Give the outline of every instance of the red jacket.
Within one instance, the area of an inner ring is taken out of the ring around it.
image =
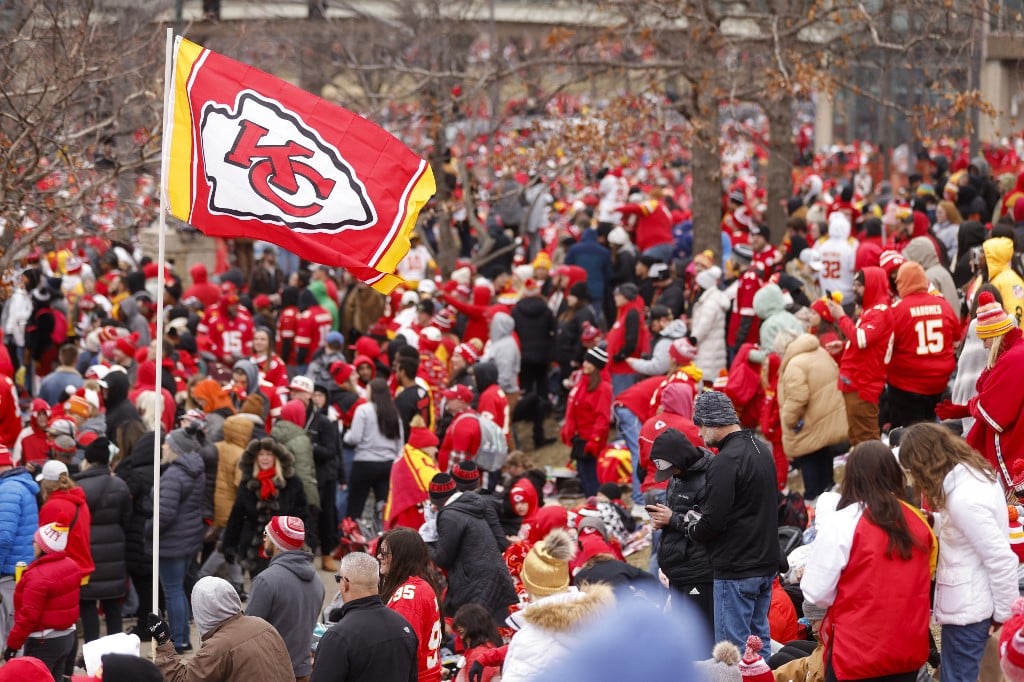
[[[299,312],[297,306],[287,306],[281,310],[277,322],[277,352],[281,356],[285,363],[290,365],[295,364],[295,350],[294,343],[296,335]],[[285,342],[288,342],[288,349],[285,348]]]
[[[632,412],[642,423],[655,413],[652,404],[652,398],[666,377],[658,375],[643,380],[623,391],[614,399],[614,404],[625,408]]]
[[[79,614],[80,585],[82,574],[78,564],[63,552],[45,553],[30,564],[15,587],[14,596],[14,625],[9,634],[6,646],[14,650],[22,647],[30,634],[47,629],[62,630],[72,627],[77,621]]]
[[[635,232],[635,239],[638,250],[642,252],[654,246],[673,242],[671,214],[665,204],[659,200],[650,199],[637,204],[627,204],[614,209],[624,216],[629,215],[637,216]]]
[[[468,409],[455,417],[448,428],[438,453],[438,466],[440,471],[447,472],[450,467],[463,461],[469,461],[473,459],[479,450],[482,437],[479,418],[473,410]],[[453,461],[452,456],[454,452],[458,455]]]
[[[880,264],[880,259],[883,248],[882,245],[882,240],[879,235],[878,237],[865,237],[860,240],[855,257],[855,270],[859,271],[867,267],[878,267]]]
[[[916,671],[924,664],[929,654],[930,564],[929,556],[935,540],[925,522],[904,504],[900,507],[915,544],[910,561],[888,554],[888,535],[862,515],[857,523],[852,542],[853,549],[839,579],[835,601],[829,608],[820,630],[826,651],[830,650],[836,677],[842,680],[873,678]]]
[[[203,305],[204,309],[208,310],[219,302],[221,297],[220,288],[208,281],[208,273],[205,264],[198,263],[189,268],[193,283],[183,294],[183,298],[196,297]]]
[[[561,431],[561,439],[566,445],[571,445],[574,436],[578,435],[586,441],[586,452],[596,458],[607,442],[610,421],[612,401],[612,390],[610,382],[602,378],[595,389],[591,390],[587,376],[582,376],[579,383],[571,390],[567,400],[567,406],[564,424]]]
[[[466,326],[463,335],[464,341],[468,342],[475,338],[485,344],[489,339],[489,323],[488,312],[492,295],[490,288],[478,285],[473,287],[473,304],[467,303],[453,296],[446,295],[441,298],[443,302],[452,307],[467,318]]]
[[[626,353],[626,357],[639,358],[650,346],[650,331],[645,323],[644,312],[644,300],[638,295],[634,300],[627,303],[618,311],[617,318],[607,335],[607,352],[609,360],[608,371],[612,374],[634,374],[635,372],[624,359],[616,361],[615,357],[626,347],[626,316],[632,311],[636,311],[638,331],[635,345],[631,352]]]
[[[13,448],[22,429],[22,424],[18,412],[18,406],[17,389],[9,376],[0,375],[0,442],[9,448]]]
[[[843,392],[856,392],[862,400],[877,404],[886,380],[888,359],[891,351],[893,326],[891,312],[888,280],[882,268],[870,267],[864,269],[865,279],[865,289],[862,303],[863,311],[856,324],[844,314],[837,322],[847,340],[840,364],[839,389]]]
[[[1005,487],[1011,487],[1015,461],[1024,457],[1024,426],[1021,422],[1021,416],[1024,411],[1024,385],[1021,380],[1021,369],[1024,365],[1024,340],[1019,329],[1013,328],[1003,337],[1001,352],[994,366],[983,371],[977,382],[977,395],[970,400],[968,404],[971,414],[977,420],[966,438],[969,445],[981,453],[997,469]]]
[[[66,555],[75,561],[80,570],[81,579],[85,585],[95,568],[91,553],[91,515],[83,488],[76,487],[66,491],[58,489],[53,492],[39,510],[39,527],[58,521],[60,517],[65,517],[70,526]]]

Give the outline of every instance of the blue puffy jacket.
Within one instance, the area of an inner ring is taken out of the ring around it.
[[[20,561],[28,563],[34,559],[33,538],[38,525],[38,509],[36,498],[40,488],[25,468],[17,467],[0,475],[0,575],[13,575],[15,571],[15,564]]]

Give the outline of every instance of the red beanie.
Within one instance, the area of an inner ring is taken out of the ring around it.
[[[264,529],[274,545],[283,551],[301,550],[304,544],[305,538],[304,523],[301,518],[290,516],[274,516]]]
[[[439,443],[438,437],[430,429],[423,427],[411,427],[408,443],[411,447],[419,450],[423,450],[430,447],[438,447]]]

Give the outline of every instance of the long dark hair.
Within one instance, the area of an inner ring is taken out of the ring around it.
[[[411,577],[416,576],[426,581],[434,591],[436,598],[440,596],[440,586],[432,570],[429,550],[419,533],[409,528],[399,527],[389,531],[382,536],[378,544],[377,559],[381,557],[381,548],[386,548],[390,558],[387,576],[382,574],[380,592],[382,601],[387,603],[399,587]]]
[[[496,646],[501,646],[503,642],[491,615],[482,605],[474,603],[462,605],[457,611],[452,622],[453,628],[461,630],[460,634],[464,647],[468,649],[483,645],[489,642]]]
[[[385,438],[395,441],[401,437],[399,415],[392,396],[385,380],[378,378],[372,380],[369,384],[369,400],[376,408],[378,429]]]
[[[916,543],[910,531],[903,513],[901,500],[906,491],[903,471],[889,447],[877,439],[857,444],[848,457],[840,500],[836,509],[841,509],[858,502],[865,505],[864,514],[869,521],[883,530],[888,536],[887,556],[891,558],[896,555],[903,560],[909,560]]]

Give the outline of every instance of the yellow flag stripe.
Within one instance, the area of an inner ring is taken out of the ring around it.
[[[189,81],[196,63],[204,52],[202,47],[185,39],[181,39],[175,52],[173,75],[173,118],[168,168],[167,193],[171,215],[186,221],[190,218],[193,189],[192,185],[193,141],[193,130],[188,88]]]

